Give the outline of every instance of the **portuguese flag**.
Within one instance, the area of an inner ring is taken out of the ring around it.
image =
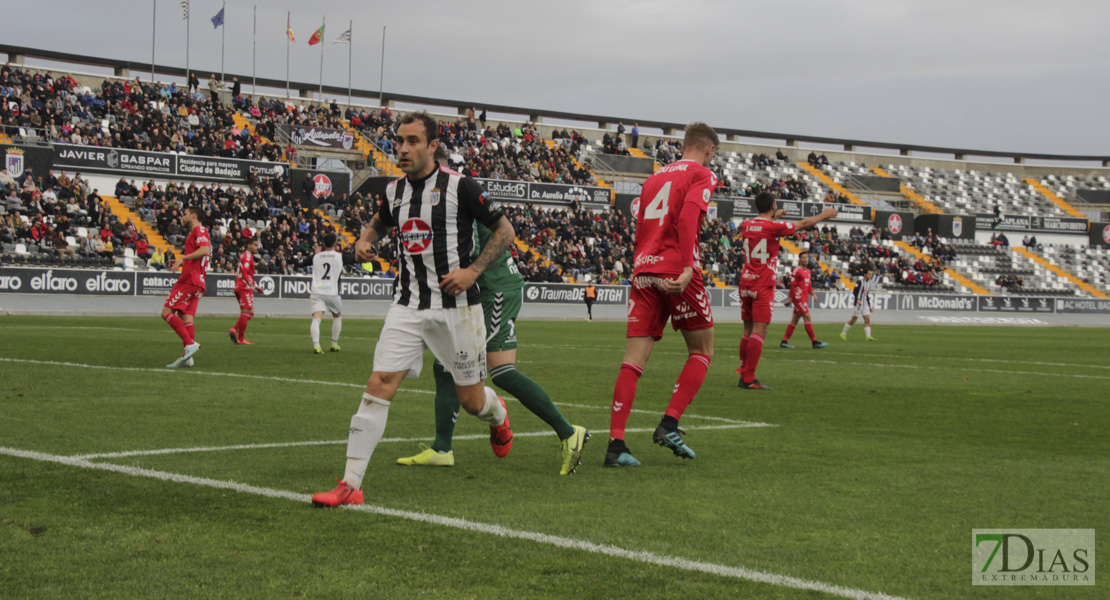
[[[324,34],[324,24],[319,29],[318,28],[310,38],[308,45],[314,45],[322,42]]]

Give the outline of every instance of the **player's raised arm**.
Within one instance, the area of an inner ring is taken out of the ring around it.
[[[809,217],[795,223],[795,230],[800,230],[809,228],[814,226],[822,221],[836,217],[838,215],[838,211],[832,208],[828,208],[818,215],[811,217]]]

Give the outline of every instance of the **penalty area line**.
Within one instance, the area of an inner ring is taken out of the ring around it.
[[[70,458],[82,460],[106,459],[202,452],[229,451],[346,444],[348,440],[331,440],[246,444],[219,446],[154,449],[77,455]],[[776,427],[777,425],[762,423],[731,423],[720,425],[698,426],[684,426],[686,431],[711,430],[721,430],[751,428]],[[415,443],[426,442],[428,438],[383,438],[379,443]],[[454,441],[489,440],[489,434],[469,434],[452,437]],[[538,432],[514,432],[514,437],[538,437],[555,436],[555,431],[542,431]],[[656,428],[628,428],[626,433],[653,433]]]
[[[681,570],[790,588],[813,591],[854,600],[906,600],[905,598],[742,567],[718,564],[651,552],[592,542],[434,514],[401,510],[367,504],[343,506],[345,509],[525,541]],[[78,468],[107,471],[130,476],[232,491],[277,499],[290,500],[308,505],[311,500],[310,495],[240,483],[108,463],[94,463],[84,459],[42,453],[0,446],[0,455],[59,464]]]

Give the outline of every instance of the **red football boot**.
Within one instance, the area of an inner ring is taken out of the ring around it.
[[[326,507],[333,507],[345,504],[359,505],[363,503],[363,492],[353,488],[343,481],[337,479],[338,484],[332,491],[313,494],[312,499],[313,506],[317,508]]]
[[[495,455],[500,458],[507,456],[511,450],[513,435],[509,419],[505,402],[499,395],[498,400],[506,411],[505,419],[502,425],[498,426],[490,425],[490,441],[492,449]]]

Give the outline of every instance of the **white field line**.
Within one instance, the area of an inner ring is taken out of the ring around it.
[[[1020,365],[1068,367],[1102,369],[1110,369],[1110,365],[1097,365],[1091,364],[1035,361],[1018,361],[1014,360],[966,357],[924,356],[898,355],[901,359],[937,361],[942,360],[968,362],[998,363]],[[156,330],[135,328],[107,327],[67,327],[11,325],[4,329],[63,330],[102,330],[156,333]],[[596,345],[589,346],[565,344],[543,344],[539,346],[547,348],[587,349],[618,352],[624,349],[618,346]],[[252,335],[280,337],[306,337],[298,334],[289,334],[265,332],[258,332]],[[892,358],[887,354],[845,352],[844,354],[856,356],[871,356],[885,358]],[[684,356],[688,353],[657,350],[653,354]],[[377,338],[351,336],[344,336],[345,339],[377,341]],[[523,363],[528,361],[517,361]]]
[[[343,508],[384,516],[408,520],[552,546],[681,570],[790,588],[813,591],[854,600],[907,600],[900,597],[741,567],[717,564],[639,550],[633,550],[607,544],[602,544],[452,517],[362,504]],[[108,463],[94,463],[78,458],[53,455],[4,447],[0,447],[0,454],[14,457],[60,464],[74,467],[107,471],[126,475],[226,490],[307,504],[312,500],[310,495],[238,483]]]
[[[929,370],[985,373],[1011,375],[1054,376],[1068,378],[1078,378],[1110,380],[1110,376],[1074,374],[1065,373],[992,369],[966,368],[957,366],[945,367],[926,365],[913,365],[889,363],[877,363],[808,359],[778,358],[780,361],[824,364],[909,369],[920,369]]]
[[[305,441],[299,442],[248,444],[221,446],[174,448],[77,455],[72,457],[83,460],[104,459],[111,459],[140,456],[166,455],[184,453],[264,449],[309,446],[338,445],[347,443],[347,439],[337,440]],[[737,429],[748,428],[776,427],[776,425],[761,423],[731,423],[730,424],[699,426],[683,426],[684,431]],[[427,442],[429,438],[383,438],[379,443],[414,443]],[[537,432],[514,432],[514,437],[543,437],[556,435],[554,431],[541,431]],[[453,441],[476,440],[489,440],[489,434],[469,434],[452,437]],[[627,428],[626,433],[652,433],[656,428]]]
[[[366,385],[341,382],[243,374],[205,371],[194,369],[177,369],[96,365],[56,361],[48,361],[0,357],[0,362],[31,364],[105,370],[114,370],[136,372],[169,373],[188,373],[192,375],[204,375],[316,385],[347,387],[364,389]],[[702,416],[688,413],[683,416],[687,418],[715,421],[737,425],[754,426],[774,426],[768,424],[728,419],[719,417]],[[594,406],[556,402],[555,405],[597,410],[609,410],[609,406]],[[402,388],[399,393],[435,394],[434,390],[427,390],[411,388]],[[657,415],[659,411],[651,411],[633,408],[630,412]]]

